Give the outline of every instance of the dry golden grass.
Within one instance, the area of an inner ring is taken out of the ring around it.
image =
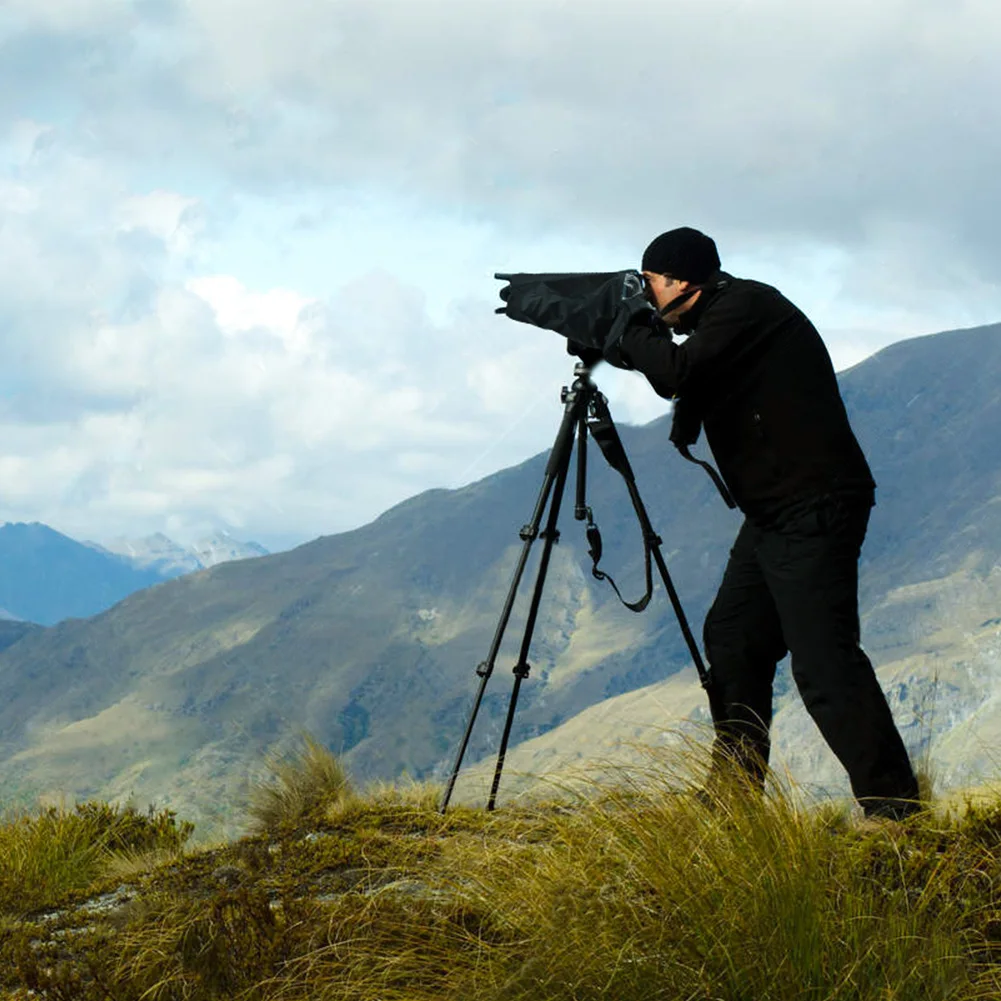
[[[117,807],[104,803],[88,802],[73,807],[51,806],[32,814],[22,812],[7,816],[0,824],[0,914],[13,915],[27,914],[56,905],[101,881],[120,854],[137,855],[155,851],[176,856],[191,833],[191,824],[177,823],[173,812],[167,811],[141,813],[130,806]]]
[[[418,783],[353,791],[335,759],[313,742],[296,758],[281,761],[282,793],[261,820],[261,834],[201,854],[148,845],[118,856],[116,875],[136,881],[134,902],[108,920],[68,914],[59,934],[10,912],[0,928],[0,997],[31,988],[36,996],[77,1001],[195,1001],[228,998],[250,1001],[752,1001],[971,1001],[1001,996],[1001,799],[942,806],[900,825],[859,825],[846,805],[807,806],[786,783],[763,797],[729,788],[706,804],[694,794],[692,756],[651,752],[644,767],[604,773],[588,787],[578,777],[561,792],[491,813],[462,806],[439,814],[440,788]],[[80,887],[85,871],[78,862],[73,886]]]
[[[106,880],[113,883],[127,883],[134,882],[166,865],[180,863],[184,858],[184,852],[176,848],[155,848],[134,850],[125,849],[110,853],[104,858],[99,870]]]
[[[351,788],[344,767],[335,755],[311,736],[304,733],[298,748],[270,755],[266,761],[267,777],[252,788],[248,812],[254,829],[258,832],[276,832],[284,826],[293,826],[318,809],[351,795]]]

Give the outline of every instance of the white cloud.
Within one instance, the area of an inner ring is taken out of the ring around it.
[[[306,348],[309,340],[308,317],[304,321],[303,312],[309,307],[317,304],[317,300],[305,297],[290,289],[275,288],[262,293],[249,291],[234,275],[216,275],[190,279],[186,286],[206,301],[212,308],[220,328],[224,333],[230,335],[262,328],[277,333],[288,347]]]
[[[78,29],[90,29],[128,19],[135,5],[134,0],[4,0],[4,13],[8,18],[35,26],[50,28],[59,31],[72,31]]]
[[[27,186],[13,183],[0,179],[0,212],[7,214],[26,214],[37,207],[37,201],[31,190]]]
[[[989,83],[998,81],[994,54],[1001,30],[996,6],[983,1],[954,5],[898,0],[882,3],[703,2],[584,4],[572,9],[551,0],[476,3],[344,2],[320,6],[305,0],[277,5],[269,0],[190,0],[186,25],[204,44],[195,68],[204,93],[249,116],[280,120],[293,108],[318,114],[327,127],[302,134],[311,155],[288,160],[294,170],[315,167],[332,174],[363,170],[485,201],[555,198],[553,208],[605,219],[617,209],[635,218],[635,188],[616,206],[614,188],[630,181],[662,179],[643,188],[644,201],[706,211],[718,200],[731,212],[750,193],[741,215],[764,223],[763,209],[779,211],[782,230],[822,224],[841,235],[857,234],[857,214],[841,215],[845,205],[896,208],[902,198],[934,193],[935,173],[948,163],[955,172],[984,162],[979,149],[943,149],[931,129],[947,130],[953,139],[996,121]],[[255,136],[250,146],[298,154],[279,132]],[[956,193],[937,191],[939,202]]]
[[[4,140],[0,144],[0,154],[6,164],[17,167],[27,164],[35,154],[40,144],[44,142],[45,138],[52,135],[52,128],[29,119],[19,119],[12,123]]]
[[[0,518],[43,521],[87,539],[170,530],[183,541],[227,524],[270,542],[345,529],[432,483],[453,483],[490,446],[494,465],[473,470],[474,476],[546,445],[552,431],[518,422],[518,415],[544,387],[553,397],[555,427],[557,379],[570,367],[560,345],[528,328],[495,337],[499,322],[488,308],[458,313],[450,324],[430,321],[422,294],[385,271],[360,277],[324,301],[287,288],[251,288],[231,274],[178,277],[177,263],[198,261],[200,229],[193,225],[183,241],[175,235],[201,203],[183,192],[133,193],[86,158],[66,154],[57,142],[19,176],[30,203],[17,227],[0,232],[0,301],[8,303],[3,332],[7,394],[0,418]],[[69,242],[51,206],[72,189],[80,224]],[[78,279],[61,285],[53,277],[75,271]]]
[[[118,227],[124,232],[144,230],[164,243],[169,254],[183,256],[190,252],[193,243],[203,226],[198,199],[184,196],[176,192],[158,190],[144,195],[134,195],[121,200],[115,214]]]
[[[735,3],[725,0],[641,0],[567,6],[556,0],[417,3],[400,0],[284,0],[163,0],[127,8],[80,5],[78,39],[89,24],[89,43],[48,64],[36,30],[54,23],[42,7],[25,45],[38,49],[47,87],[75,88],[90,142],[131,163],[214,176],[231,189],[269,197],[288,190],[406,193],[430,207],[489,221],[527,245],[553,231],[640,249],[657,231],[684,221],[717,234],[726,258],[751,257],[780,245],[787,257],[842,250],[850,263],[841,275],[856,299],[904,305],[931,285],[946,312],[977,292],[984,313],[1001,308],[1000,206],[987,195],[1001,166],[1001,120],[994,97],[1000,85],[1001,12],[991,0],[945,6],[935,0]],[[91,36],[103,24],[99,50]]]
[[[419,3],[387,0],[144,0],[9,0],[0,11],[0,119],[15,123],[0,140],[0,381],[2,517],[38,518],[91,537],[161,529],[181,536],[227,523],[273,538],[341,529],[428,485],[452,485],[549,446],[559,417],[558,391],[572,365],[552,336],[492,316],[492,270],[627,266],[656,232],[682,222],[711,230],[732,270],[777,283],[816,320],[839,367],[900,336],[995,319],[1001,308],[1001,205],[990,196],[1001,168],[999,111],[1001,13],[986,0],[944,6],[931,0],[826,3],[626,0],[571,6],[552,0]],[[656,417],[668,407],[634,374],[610,372],[600,377],[620,422]]]

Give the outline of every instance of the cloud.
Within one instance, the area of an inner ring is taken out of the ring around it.
[[[168,191],[155,191],[148,194],[128,196],[118,205],[115,222],[118,231],[125,234],[145,232],[163,243],[167,252],[172,255],[185,256],[193,250],[193,243],[203,225],[200,204],[197,199]]]
[[[85,538],[167,531],[184,541],[222,526],[276,545],[350,527],[429,485],[458,485],[549,445],[560,415],[558,389],[571,367],[559,341],[532,328],[516,329],[481,304],[457,306],[448,322],[431,321],[422,292],[387,271],[369,272],[320,299],[289,288],[251,288],[231,274],[188,273],[202,251],[204,207],[194,196],[160,189],[138,194],[96,162],[63,149],[58,132],[43,150],[25,155],[17,171],[17,207],[0,233],[0,339],[4,355],[0,518],[43,521]],[[543,399],[550,406],[550,421],[525,422],[520,418]],[[71,239],[62,220],[72,215]]]
[[[0,113],[15,124],[0,139],[0,367],[7,517],[38,518],[100,536],[171,526],[180,534],[220,519],[261,535],[332,531],[365,519],[411,492],[481,474],[550,444],[558,389],[570,368],[559,344],[495,318],[483,297],[493,269],[601,269],[630,264],[657,231],[684,222],[712,231],[731,270],[775,282],[816,319],[841,366],[902,335],[993,320],[1001,309],[1001,206],[991,195],[1001,168],[1001,123],[997,107],[1001,13],[987,0],[943,4],[929,0],[795,4],[790,0],[629,0],[568,6],[555,0],[447,2],[268,0],[9,0],[0,11]],[[622,421],[654,417],[666,408],[634,375],[609,373],[603,383]]]
[[[319,5],[309,0],[166,0],[158,4],[133,4],[115,20],[98,4],[73,14],[73,26],[103,24],[113,60],[80,53],[55,72],[77,87],[87,127],[103,149],[145,161],[166,157],[195,171],[210,165],[238,184],[264,190],[294,184],[406,191],[433,204],[487,218],[526,235],[550,230],[595,234],[637,246],[674,222],[691,222],[715,232],[732,258],[779,247],[786,255],[825,245],[849,252],[842,280],[863,300],[904,299],[929,286],[957,300],[970,288],[996,297],[1001,209],[989,195],[1001,164],[1001,124],[997,107],[1001,13],[987,0],[946,5],[930,0],[796,4],[792,0],[583,3],[570,9],[554,0],[487,0],[474,4],[355,0]],[[67,5],[52,2],[35,16],[30,39],[67,37]]]
[[[115,24],[128,19],[134,5],[130,0],[5,0],[5,17],[16,26],[28,26],[63,32],[85,29],[93,30],[97,28]]]

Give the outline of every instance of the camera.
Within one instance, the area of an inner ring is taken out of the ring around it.
[[[603,352],[617,341],[626,327],[634,323],[650,323],[656,314],[648,298],[647,284],[642,274],[634,269],[615,272],[589,273],[496,273],[494,277],[507,283],[499,292],[504,305],[495,311],[512,319],[555,331],[567,338],[569,351],[580,356],[581,350]]]

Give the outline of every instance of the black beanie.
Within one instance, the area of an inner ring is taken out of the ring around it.
[[[695,229],[688,227],[681,227],[661,234],[652,241],[643,254],[641,270],[662,274],[667,274],[677,279],[699,283],[703,282],[720,269],[720,260],[715,243],[710,237]]]

